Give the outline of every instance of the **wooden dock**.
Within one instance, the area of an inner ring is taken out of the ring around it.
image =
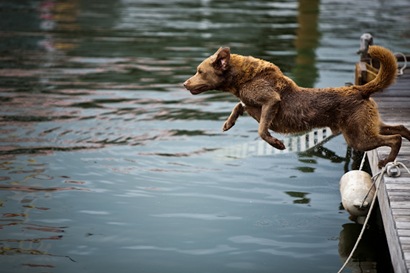
[[[410,273],[410,176],[404,168],[401,168],[401,175],[395,178],[385,175],[379,188],[378,197],[379,202],[390,253],[392,263],[395,273]],[[377,101],[382,119],[388,124],[402,124],[410,129],[410,69],[406,69],[403,75],[399,76],[396,83],[382,93],[379,93],[373,97]],[[373,174],[379,171],[377,164],[379,158],[385,158],[390,149],[386,147],[382,147],[368,153],[369,159]],[[396,160],[404,164],[410,169],[410,142],[403,138],[402,147]]]

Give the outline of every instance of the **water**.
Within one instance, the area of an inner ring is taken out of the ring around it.
[[[347,146],[340,136],[306,152],[289,151],[278,154],[266,148],[258,138],[256,122],[246,115],[229,132],[221,133],[221,126],[237,100],[227,94],[213,92],[193,97],[180,84],[193,74],[198,63],[221,46],[230,46],[234,53],[259,57],[273,62],[303,86],[339,86],[352,81],[360,34],[372,31],[376,42],[397,51],[409,53],[409,8],[406,0],[380,1],[274,1],[144,1],[132,0],[112,1],[1,1],[0,6],[0,133],[0,259],[2,272],[322,272],[337,272],[347,255],[349,241],[354,240],[358,228],[340,207],[338,180],[352,164],[346,154]],[[382,261],[387,258],[375,252],[377,231],[365,238],[360,254],[345,272],[355,272],[360,268],[370,268],[375,272],[385,272]],[[278,135],[289,142],[292,138]]]

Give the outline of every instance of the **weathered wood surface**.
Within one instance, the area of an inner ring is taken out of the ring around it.
[[[385,175],[381,184],[378,195],[379,202],[393,266],[396,273],[410,273],[410,175],[402,168],[400,177],[394,178]],[[402,124],[410,129],[410,69],[406,69],[404,75],[400,76],[395,84],[383,92],[375,95],[374,98],[378,104],[380,113],[384,122],[388,124]],[[369,154],[370,163],[374,174],[378,172],[377,163],[380,158],[385,158],[391,149],[385,147],[381,147]],[[402,147],[396,160],[404,164],[410,169],[410,142],[404,138]]]

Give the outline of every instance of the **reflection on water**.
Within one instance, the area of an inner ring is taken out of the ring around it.
[[[301,86],[313,87],[318,76],[316,65],[316,49],[319,43],[320,35],[318,27],[318,20],[320,11],[319,0],[299,0],[298,11],[298,25],[295,43],[296,53],[295,66],[293,70],[294,79],[297,84]]]
[[[181,85],[200,61],[221,46],[230,46],[234,53],[259,57],[273,62],[303,86],[336,86],[352,80],[359,36],[364,32],[372,32],[377,43],[390,47],[395,51],[407,51],[409,8],[406,0],[386,1],[244,1],[181,0],[175,1],[112,0],[102,1],[27,0],[23,1],[1,1],[0,6],[0,179],[0,260],[3,272],[199,272],[337,272],[347,251],[340,252],[348,225],[356,229],[340,206],[338,183],[340,176],[353,165],[343,139],[339,136],[312,148],[330,134],[326,130],[300,136],[278,136],[289,143],[287,152],[278,154],[258,140],[255,120],[244,116],[230,132],[222,133],[220,128],[236,101],[233,97],[215,92],[193,97]],[[363,251],[361,258],[379,270],[385,258]]]
[[[284,192],[295,199],[293,202],[295,204],[309,204],[310,202],[310,198],[305,197],[310,193],[303,192],[299,192],[287,191],[289,192]]]

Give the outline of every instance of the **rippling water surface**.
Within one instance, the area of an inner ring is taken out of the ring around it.
[[[277,154],[258,139],[256,122],[246,115],[229,132],[221,133],[221,126],[237,100],[227,94],[214,92],[192,97],[180,84],[195,72],[197,64],[221,46],[230,46],[233,52],[263,58],[275,63],[288,75],[304,86],[339,86],[352,81],[360,35],[364,32],[374,32],[376,42],[398,51],[409,52],[410,25],[409,6],[406,0],[380,1],[210,1],[160,0],[46,1],[1,1],[0,7],[0,261],[3,272],[336,272],[348,254],[350,241],[355,239],[358,226],[348,219],[348,214],[340,208],[338,181],[342,174],[352,167],[346,145],[340,136],[304,152],[300,139],[316,142],[325,131],[306,137],[277,136],[288,144],[288,150]],[[369,268],[382,273],[380,253],[374,253],[374,237],[370,237],[347,271],[354,272],[359,268]]]

